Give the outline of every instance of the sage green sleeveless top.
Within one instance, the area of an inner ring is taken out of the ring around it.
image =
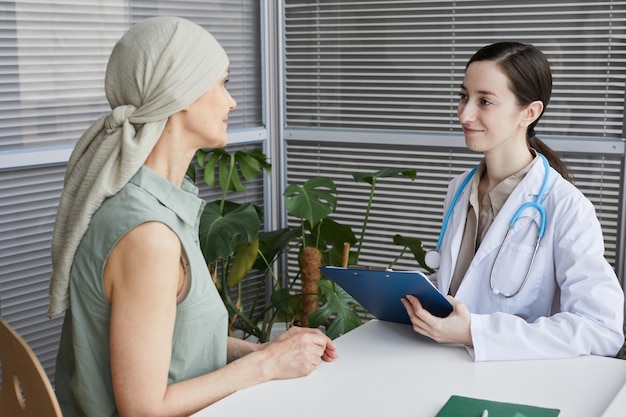
[[[111,306],[105,294],[103,282],[103,272],[109,254],[121,237],[138,225],[150,221],[162,222],[171,228],[178,236],[188,260],[191,273],[191,287],[186,297],[177,307],[168,380],[170,384],[214,371],[226,364],[227,326],[227,312],[211,278],[199,247],[198,230],[200,215],[205,203],[197,197],[198,189],[186,180],[180,189],[146,167],[142,168],[119,193],[105,201],[95,214],[80,244],[71,270],[70,287],[70,308],[66,311],[57,361],[56,378],[56,390],[64,417],[83,416],[118,416],[114,400],[110,368],[109,331]]]

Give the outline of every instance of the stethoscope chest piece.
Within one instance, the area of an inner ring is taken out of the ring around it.
[[[434,270],[438,270],[440,266],[441,256],[438,250],[430,250],[426,252],[425,257],[425,262],[428,267]]]

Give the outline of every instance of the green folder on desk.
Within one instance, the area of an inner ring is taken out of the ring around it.
[[[560,410],[526,405],[484,400],[453,395],[449,399],[436,416],[437,417],[481,417],[484,410],[488,410],[488,417],[558,417]]]

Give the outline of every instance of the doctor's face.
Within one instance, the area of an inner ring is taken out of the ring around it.
[[[485,154],[510,149],[514,149],[522,143],[526,144],[526,128],[523,122],[524,109],[519,106],[516,98],[509,86],[509,81],[506,75],[494,61],[475,61],[468,66],[461,89],[457,113],[463,130],[467,147],[471,150]]]

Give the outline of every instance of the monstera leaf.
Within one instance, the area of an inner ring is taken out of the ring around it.
[[[397,245],[403,246],[411,251],[419,265],[430,273],[436,272],[426,265],[425,258],[426,251],[423,247],[422,241],[416,238],[405,237],[397,233],[393,238],[393,242]]]
[[[233,255],[240,244],[244,241],[253,242],[257,237],[260,226],[260,218],[254,206],[248,203],[242,205],[230,202],[226,202],[222,211],[220,211],[220,202],[214,202],[206,205],[201,217],[199,235],[201,248],[208,265],[217,260],[227,258]]]
[[[258,149],[254,149],[250,151],[238,151],[232,154],[221,148],[217,148],[210,151],[199,150],[197,154],[198,163],[204,168],[204,182],[212,188],[216,187],[216,179],[220,188],[224,191],[241,191],[246,190],[245,182],[249,182],[264,170],[268,173],[271,171],[271,164],[267,162],[267,156]],[[195,179],[195,168],[188,170],[188,175]],[[218,176],[216,177],[216,166]]]
[[[343,258],[343,253],[344,243],[348,243],[352,246],[357,242],[356,238],[350,226],[338,223],[332,219],[327,217],[321,220],[318,228],[311,230],[310,243],[318,242],[319,249],[323,251],[323,265],[341,265]],[[356,263],[356,259],[350,259],[352,265]],[[333,245],[328,251],[328,245]],[[351,258],[356,254],[352,253]]]
[[[275,260],[284,253],[289,250],[289,245],[291,241],[298,237],[300,233],[300,229],[291,228],[287,227],[279,230],[259,233],[259,251],[264,257],[258,257],[253,267],[261,271],[265,271],[274,264]]]
[[[289,214],[300,219],[307,221],[313,226],[317,224],[320,220],[335,211],[337,203],[337,192],[335,184],[330,178],[322,177],[309,179],[302,187],[295,184],[288,185],[283,194],[286,200],[286,206]]]
[[[327,337],[334,339],[361,325],[362,321],[354,308],[358,303],[346,292],[340,287],[326,277],[319,281],[319,294],[324,299],[324,303],[314,312],[309,315],[309,326],[314,328],[322,325],[332,316],[334,316],[331,324],[326,330]]]

